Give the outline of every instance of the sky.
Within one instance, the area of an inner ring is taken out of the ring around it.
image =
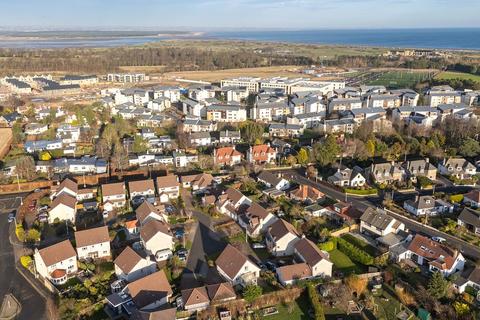
[[[313,29],[426,28],[453,27],[480,27],[480,0],[292,0],[116,0],[0,0],[0,27],[7,29],[22,27],[64,29],[86,28],[91,29],[127,28],[140,29],[147,28],[159,30],[191,30],[206,31],[214,29]]]

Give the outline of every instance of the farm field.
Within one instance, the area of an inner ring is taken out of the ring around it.
[[[475,75],[466,73],[456,72],[447,71],[439,74],[434,78],[438,79],[442,79],[447,80],[452,79],[469,80],[476,81],[480,82],[480,75]]]
[[[428,72],[397,71],[387,71],[385,72],[381,72],[372,76],[371,80],[366,84],[371,85],[382,85],[392,89],[413,87],[416,83],[428,80],[432,77],[432,73]]]

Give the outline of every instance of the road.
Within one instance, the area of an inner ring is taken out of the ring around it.
[[[4,213],[0,215],[0,260],[0,299],[3,299],[6,294],[11,293],[18,299],[22,307],[21,312],[17,319],[23,320],[38,319],[46,319],[45,310],[46,312],[45,306],[46,302],[42,296],[27,282],[23,276],[19,274],[15,267],[15,259],[12,245],[9,240],[10,230],[9,231],[10,225],[7,220],[7,215]]]
[[[480,248],[470,244],[458,238],[442,232],[431,227],[420,223],[410,218],[388,210],[387,211],[389,215],[405,224],[406,228],[414,232],[423,234],[431,237],[436,236],[442,237],[446,239],[448,244],[455,248],[459,249],[465,256],[475,260],[480,260]],[[376,207],[381,206],[381,198],[377,196],[363,197],[350,196],[346,197],[345,194],[335,189],[324,184],[318,183],[307,178],[299,171],[292,169],[286,170],[278,170],[294,181],[313,186],[318,189],[329,197],[341,201],[347,201],[357,208],[362,211],[369,207]],[[435,190],[439,191],[454,193],[466,192],[473,188],[460,186],[459,187],[451,186],[444,186]],[[403,194],[396,192],[394,196],[395,201],[401,201],[415,197],[415,193]],[[431,194],[432,190],[420,191],[420,194]]]

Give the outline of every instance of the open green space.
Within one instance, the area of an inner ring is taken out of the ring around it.
[[[278,310],[277,314],[262,317],[263,319],[274,320],[306,320],[311,319],[308,314],[308,309],[310,308],[308,298],[305,291],[296,301],[292,302],[292,306],[281,304],[276,306]]]
[[[359,248],[363,250],[369,254],[373,256],[377,256],[377,249],[365,241],[362,240],[350,234],[345,234],[341,236],[343,237],[342,238],[347,241]]]
[[[428,80],[432,77],[432,73],[428,72],[423,72],[401,71],[388,71],[386,72],[381,72],[376,79],[370,81],[367,85],[381,85],[385,86],[389,88],[400,88],[413,87],[416,83]]]
[[[442,79],[447,80],[451,79],[470,80],[480,82],[480,76],[467,73],[448,71],[444,71],[446,72],[442,72],[436,76],[435,75],[435,79]]]

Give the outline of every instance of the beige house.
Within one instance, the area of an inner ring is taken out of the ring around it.
[[[142,311],[153,310],[165,305],[168,303],[173,293],[164,271],[161,270],[130,283],[123,289],[123,292],[130,295],[137,308]]]
[[[105,211],[111,211],[117,208],[123,208],[126,204],[126,190],[125,185],[122,181],[118,183],[104,184],[101,186],[102,194],[102,200]]]
[[[260,275],[260,268],[244,254],[232,245],[228,244],[222,252],[215,262],[217,270],[222,277],[234,286],[237,285],[245,286],[251,284],[256,284],[257,280]]]
[[[151,178],[146,180],[134,181],[130,181],[128,184],[129,193],[130,195],[130,199],[135,203],[140,203],[142,199],[151,198],[155,197],[155,189],[154,182]]]
[[[171,250],[174,244],[173,237],[170,230],[170,226],[164,222],[152,219],[142,226],[140,233],[140,238],[143,245],[147,253],[155,255],[159,251],[168,249]]]
[[[61,242],[39,250],[35,249],[34,255],[35,269],[42,278],[50,280],[53,284],[58,285],[64,284],[72,276],[78,271],[77,260],[77,256],[75,251],[69,240],[66,240]]]
[[[171,199],[175,199],[178,198],[180,190],[180,185],[178,181],[178,177],[175,175],[166,176],[158,177],[156,181],[157,183],[157,188],[160,200],[161,203],[167,202]]]
[[[99,227],[75,232],[75,238],[78,258],[81,260],[92,259],[94,260],[100,258],[106,259],[111,257],[110,244],[110,239],[107,225],[101,227]]]
[[[311,241],[306,238],[303,238],[295,244],[294,252],[295,256],[304,262],[310,267],[311,271],[312,277],[331,277],[333,264],[330,260],[328,253],[325,252],[319,249],[317,245]]]
[[[294,247],[296,242],[300,240],[299,235],[295,227],[283,219],[279,219],[269,227],[265,235],[266,244],[268,249],[272,255],[277,256],[283,256],[292,255],[294,252]]]
[[[48,219],[49,224],[52,224],[56,222],[65,221],[69,221],[73,224],[75,224],[77,199],[66,192],[63,192],[53,200],[50,207]]]
[[[129,246],[127,246],[114,261],[115,275],[116,273],[117,278],[130,282],[137,280],[153,273],[157,270],[157,265],[155,261],[151,261],[149,257],[143,258]]]

